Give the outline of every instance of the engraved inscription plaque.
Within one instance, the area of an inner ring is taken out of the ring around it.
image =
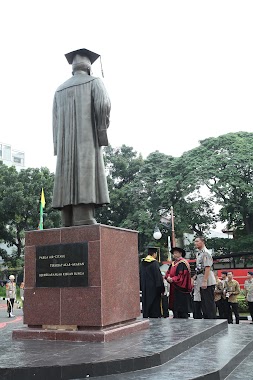
[[[60,244],[54,245],[40,246],[36,247],[36,287],[83,287],[88,286],[88,245],[87,241],[82,243]]]

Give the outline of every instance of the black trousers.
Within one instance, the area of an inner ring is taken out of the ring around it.
[[[253,302],[248,302],[249,311],[252,319],[252,323],[253,321]]]
[[[205,289],[200,288],[201,298],[201,306],[203,314],[204,319],[216,319],[216,307],[214,299],[214,293],[215,285],[210,285],[212,286],[207,286],[207,288]]]
[[[223,318],[223,310],[222,299],[219,299],[221,300],[215,301],[216,307],[216,311],[218,308],[219,317],[220,319]]]
[[[168,296],[166,295],[162,295],[162,299],[161,297],[162,303],[162,317],[166,318],[169,317],[169,309]]]
[[[189,316],[189,314],[187,312],[173,311],[173,318],[188,318]]]
[[[219,313],[221,313],[220,316],[221,319],[227,319],[228,317],[228,312],[227,299],[221,298],[220,307]]]
[[[236,320],[236,324],[239,324],[239,318],[238,303],[234,303],[228,302],[228,323],[232,324],[233,323],[232,312],[234,313]]]
[[[13,312],[14,302],[15,299],[14,298],[10,298],[10,301],[7,301],[7,311],[9,314],[9,316],[12,310]]]
[[[201,301],[194,301],[193,304],[193,318],[196,319],[202,319],[203,317],[201,305]]]

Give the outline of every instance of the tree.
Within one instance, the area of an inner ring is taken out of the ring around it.
[[[47,168],[35,169],[30,168],[17,172],[16,167],[11,167],[1,164],[0,169],[0,239],[10,247],[15,247],[11,258],[2,252],[1,255],[5,261],[12,260],[17,260],[22,256],[24,245],[24,235],[25,231],[37,229],[39,222],[39,208],[41,189],[44,188],[46,200],[45,217],[44,228],[58,227],[60,224],[60,217],[59,212],[52,209],[51,204],[54,176]]]
[[[228,221],[229,227],[241,228],[245,234],[253,234],[253,159],[252,155],[253,145],[253,133],[241,132],[236,133],[231,133],[214,138],[209,138],[200,142],[201,146],[185,153],[184,160],[188,160],[188,164],[191,174],[190,183],[193,179],[197,184],[196,189],[204,185],[208,188],[213,197],[214,202],[221,206],[218,218],[222,221]],[[189,182],[189,175],[187,180]]]
[[[145,161],[141,172],[141,176],[145,182],[144,186],[148,191],[150,198],[150,202],[154,219],[160,218],[162,214],[170,212],[170,207],[173,206],[175,218],[175,229],[177,237],[182,236],[183,232],[189,231],[201,234],[208,230],[216,221],[213,208],[211,201],[203,197],[196,187],[194,182],[189,178],[186,180],[189,175],[189,168],[188,161],[181,158],[172,157],[158,152],[154,152],[149,155]]]
[[[118,227],[133,229],[139,231],[139,249],[142,253],[147,245],[153,245],[160,246],[162,254],[167,254],[167,242],[168,234],[164,234],[159,242],[153,240],[153,233],[155,225],[160,223],[161,215],[168,212],[173,205],[176,214],[175,223],[177,236],[190,229],[194,231],[198,228],[204,230],[213,222],[211,206],[207,201],[203,200],[199,194],[198,199],[193,197],[187,199],[187,197],[194,187],[189,187],[185,182],[185,178],[188,168],[184,161],[179,158],[175,158],[156,151],[150,154],[145,160],[130,147],[124,145],[120,148],[114,149],[111,147],[105,148],[105,158],[106,168],[108,175],[107,179],[111,202],[108,206],[98,210],[97,220],[102,223]]]
[[[98,222],[112,226],[131,229],[139,231],[139,246],[142,248],[145,244],[146,239],[143,238],[147,229],[150,230],[149,223],[150,217],[146,194],[143,192],[139,182],[140,178],[140,172],[144,161],[141,155],[139,155],[132,148],[125,145],[123,145],[119,148],[113,148],[110,146],[105,149],[105,167],[106,165],[108,187],[110,194],[110,203],[108,206],[98,209],[97,212],[96,218]]]

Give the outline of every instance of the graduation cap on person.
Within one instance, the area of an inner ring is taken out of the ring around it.
[[[172,255],[175,251],[176,251],[180,253],[181,253],[181,254],[183,258],[187,255],[186,254],[185,250],[179,247],[173,247],[171,250]]]
[[[248,271],[248,275],[249,273],[252,277],[253,275],[253,271]]]
[[[74,57],[78,54],[78,55],[86,57],[90,60],[91,64],[92,65],[99,57],[100,59],[101,71],[103,78],[104,76],[103,70],[102,66],[101,55],[87,49],[83,49],[85,48],[81,49],[75,50],[66,54],[65,55],[66,58],[69,64],[72,64],[73,62]]]
[[[151,255],[157,252],[158,256],[158,260],[160,263],[160,247],[149,246],[147,248],[148,250],[148,254]]]

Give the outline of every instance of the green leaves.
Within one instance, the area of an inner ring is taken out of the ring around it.
[[[17,172],[15,167],[8,167],[2,164],[0,168],[0,240],[10,247],[13,247],[14,252],[12,260],[17,261],[23,253],[24,243],[24,231],[37,229],[39,221],[39,205],[41,192],[41,188],[44,188],[46,200],[46,206],[45,211],[46,215],[44,223],[44,228],[57,227],[60,225],[60,217],[59,212],[52,209],[51,204],[54,176],[47,168],[36,169],[30,168]],[[6,257],[6,255],[2,255],[6,261],[12,259]]]
[[[188,160],[192,165],[195,159],[197,164],[196,169],[193,173],[193,178],[202,185],[205,185],[213,196],[216,204],[221,206],[219,217],[221,221],[227,221],[231,227],[243,227],[247,235],[253,233],[253,158],[252,154],[253,144],[253,133],[241,132],[236,133],[231,133],[214,138],[210,138],[202,141],[200,147],[186,153],[183,158]]]
[[[239,132],[202,140],[200,146],[185,153],[180,157],[173,157],[156,151],[151,153],[145,159],[131,147],[123,145],[119,148],[113,148],[109,146],[104,149],[105,166],[111,203],[106,207],[98,208],[96,217],[98,222],[113,226],[131,229],[139,231],[139,249],[142,253],[148,244],[161,246],[162,253],[166,251],[168,232],[164,233],[162,237],[158,242],[153,239],[153,232],[156,224],[162,229],[160,222],[161,215],[169,212],[171,205],[174,209],[176,237],[180,237],[184,232],[204,233],[215,226],[216,221],[228,222],[229,226],[234,228],[236,237],[253,234],[253,133]],[[39,207],[41,188],[44,187],[46,202],[44,228],[51,228],[60,226],[60,216],[59,212],[51,208],[54,174],[49,172],[48,168],[29,168],[18,173],[15,168],[0,165],[0,240],[17,249],[17,258],[23,253],[24,231],[37,229],[39,221]]]

